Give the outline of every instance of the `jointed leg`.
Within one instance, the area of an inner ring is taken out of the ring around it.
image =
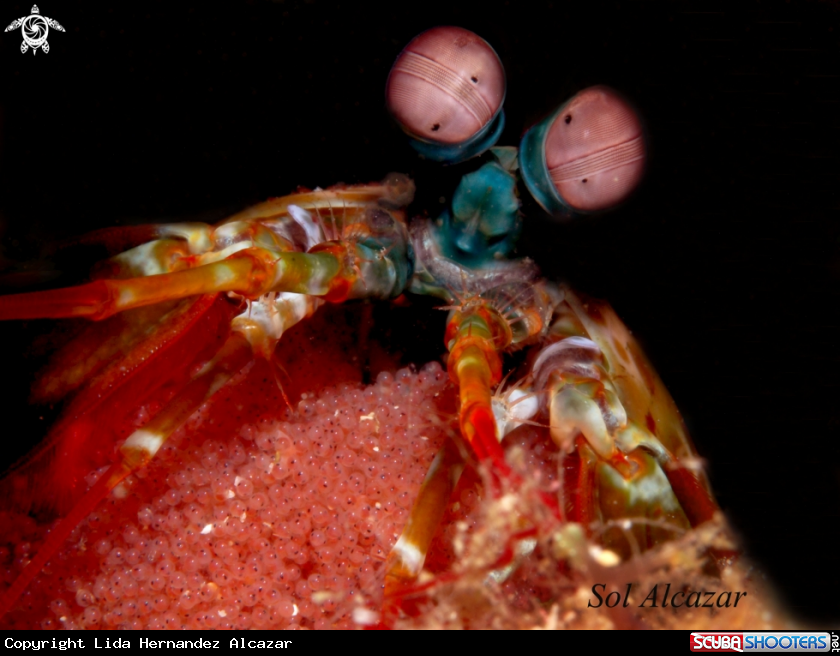
[[[416,580],[422,570],[432,539],[438,527],[449,502],[452,492],[457,484],[464,467],[464,461],[454,441],[449,438],[434,459],[423,482],[405,527],[399,539],[389,554],[386,565],[385,590],[386,597],[390,596]]]

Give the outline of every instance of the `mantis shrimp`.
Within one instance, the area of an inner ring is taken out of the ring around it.
[[[430,591],[466,577],[454,569],[429,582],[423,569],[466,467],[492,502],[504,526],[495,546],[471,572],[486,585],[505,585],[535,550],[550,557],[558,579],[573,581],[575,572],[619,567],[684,533],[723,523],[676,406],[633,338],[609,306],[542,279],[530,259],[509,259],[520,224],[517,175],[548,213],[566,216],[604,211],[626,200],[641,178],[646,153],[641,126],[629,104],[604,86],[586,89],[525,135],[520,150],[492,147],[503,126],[504,73],[492,47],[461,28],[439,28],[412,41],[393,67],[387,90],[390,111],[423,157],[448,163],[485,155],[482,166],[462,178],[450,208],[438,220],[406,217],[415,187],[408,177],[393,173],[379,183],[300,191],[247,209],[214,226],[190,223],[100,231],[86,238],[122,249],[102,267],[92,282],[73,288],[0,297],[0,319],[83,317],[112,323],[113,340],[94,332],[73,343],[77,353],[59,361],[44,384],[53,398],[76,393],[43,444],[6,475],[3,488],[38,511],[60,515],[35,552],[21,546],[16,570],[0,601],[0,614],[12,617],[25,606],[27,590],[69,542],[87,552],[79,526],[100,521],[97,509],[127,497],[166,451],[171,437],[246,377],[256,361],[270,362],[284,406],[297,396],[282,379],[281,351],[294,327],[316,322],[324,305],[377,300],[403,302],[407,294],[434,298],[449,312],[443,340],[455,414],[421,481],[410,489],[396,538],[364,581],[376,590],[356,601],[323,587],[316,573],[291,596],[266,583],[274,573],[297,581],[309,568],[307,556],[287,546],[282,555],[264,555],[236,580],[249,580],[251,603],[227,598],[223,561],[234,552],[233,543],[189,557],[187,546],[228,524],[231,513],[210,522],[204,510],[173,512],[170,525],[190,525],[173,550],[180,562],[144,555],[166,549],[141,534],[160,520],[166,501],[137,510],[141,528],[126,527],[124,548],[103,540],[94,546],[127,573],[94,585],[72,582],[82,626],[122,625],[177,626],[168,602],[146,599],[97,616],[96,601],[132,587],[127,572],[139,572],[154,590],[176,590],[180,609],[206,611],[194,626],[216,627],[236,616],[254,626],[298,625],[328,626],[337,606],[357,625],[390,625],[417,614]],[[284,433],[253,461],[255,481],[237,474],[212,485],[217,504],[238,503],[236,517],[261,516],[249,538],[266,546],[280,528],[302,532],[298,541],[316,547],[342,539],[328,530],[334,507],[322,507],[302,527],[271,521],[268,498],[246,491],[261,477],[287,468],[286,481],[302,456],[296,442]],[[548,480],[532,480],[519,451],[505,452],[506,437],[530,430],[550,440],[555,470]],[[157,394],[142,419],[102,424]],[[699,549],[719,568],[731,552],[710,546]],[[69,626],[72,609],[59,598],[54,613]],[[340,424],[343,410],[320,399],[317,412],[332,412]],[[421,371],[421,379],[445,384],[441,369]],[[212,443],[205,454],[215,465],[226,448]],[[372,411],[352,421],[384,422]],[[97,452],[99,471],[90,476],[91,452]],[[44,469],[51,470],[50,485],[38,487]],[[340,558],[342,572],[362,562]],[[505,369],[520,382],[505,388]],[[302,396],[302,414],[314,409]],[[413,375],[403,370],[398,386]]]

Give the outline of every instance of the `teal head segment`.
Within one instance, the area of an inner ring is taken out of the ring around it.
[[[455,192],[450,211],[445,211],[440,218],[435,229],[437,240],[443,254],[450,259],[469,266],[485,266],[510,253],[518,236],[521,224],[515,177],[497,162],[489,162],[474,172],[463,176]]]
[[[605,86],[595,86],[579,92],[545,120],[531,128],[522,139],[519,155],[520,172],[528,190],[546,211],[558,218],[567,218],[610,210],[625,201],[638,186],[643,177],[647,156],[643,126],[636,111],[619,93]]]
[[[503,105],[506,86],[504,70],[499,57],[490,45],[479,36],[465,29],[450,26],[434,28],[421,34],[411,41],[397,58],[390,72],[386,88],[386,101],[389,111],[404,132],[408,134],[412,147],[425,158],[444,163],[457,163],[481,154],[496,143],[504,127]]]

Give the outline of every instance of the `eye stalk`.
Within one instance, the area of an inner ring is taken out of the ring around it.
[[[618,92],[605,86],[594,86],[581,91],[565,103],[553,114],[527,132],[520,145],[520,160],[521,174],[530,192],[546,211],[560,218],[599,212],[614,208],[628,198],[641,182],[646,164],[647,152],[641,120],[635,110]]]
[[[414,38],[399,55],[390,72],[386,88],[386,102],[389,111],[400,126],[412,139],[411,144],[421,155],[434,161],[456,163],[480,154],[496,143],[504,126],[503,104],[506,88],[504,69],[496,52],[485,40],[469,30],[450,26],[431,29]]]

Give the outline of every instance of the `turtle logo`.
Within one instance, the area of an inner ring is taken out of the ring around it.
[[[34,56],[39,48],[42,48],[45,53],[49,53],[49,45],[47,41],[47,36],[50,28],[63,32],[66,30],[55,20],[41,15],[37,6],[33,5],[31,15],[17,19],[10,24],[5,30],[6,33],[20,27],[24,41],[21,45],[21,52],[25,54],[31,46]]]

